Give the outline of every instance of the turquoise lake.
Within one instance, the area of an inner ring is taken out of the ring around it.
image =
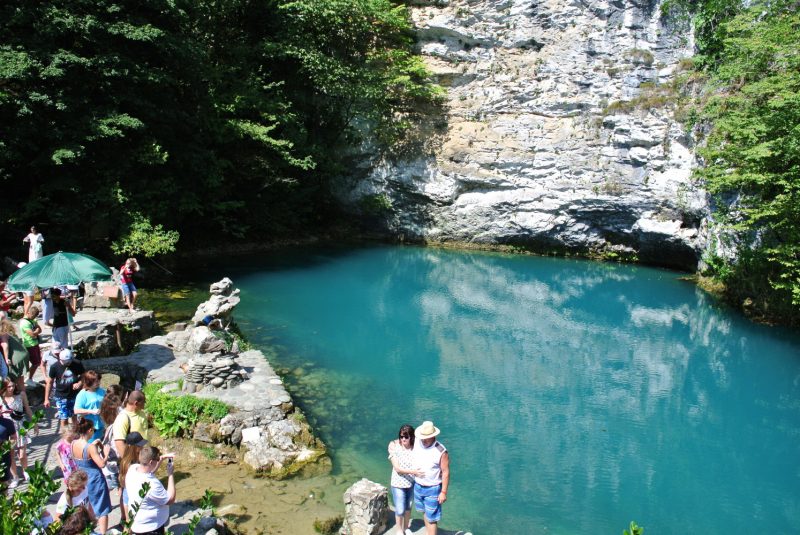
[[[651,535],[798,533],[800,524],[800,338],[789,329],[756,325],[682,278],[686,274],[646,267],[576,260],[413,247],[370,245],[297,248],[228,261],[214,273],[228,275],[243,292],[236,318],[256,346],[276,346],[274,359],[313,426],[331,448],[335,471],[389,484],[390,468],[386,448],[402,424],[433,420],[451,454],[451,486],[440,527],[482,535],[524,533],[618,535],[633,519]]]

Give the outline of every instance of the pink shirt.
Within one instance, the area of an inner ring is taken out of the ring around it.
[[[77,465],[71,451],[70,444],[66,443],[63,439],[57,444],[57,450],[63,465],[65,469],[63,474],[65,479],[69,476],[72,471],[77,470]]]

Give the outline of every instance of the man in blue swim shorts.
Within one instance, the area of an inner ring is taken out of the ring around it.
[[[416,511],[424,513],[424,519],[427,535],[436,535],[438,527],[438,522],[441,518],[441,505],[446,501],[449,482],[449,455],[445,447],[434,438],[441,432],[430,421],[426,421],[414,431],[416,439],[413,451],[414,466],[424,473],[423,477],[415,476],[414,493],[414,500]]]

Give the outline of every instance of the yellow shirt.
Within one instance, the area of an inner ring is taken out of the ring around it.
[[[139,432],[143,438],[147,439],[148,425],[147,417],[143,411],[132,412],[122,409],[115,420],[113,431],[114,440],[124,440],[130,432]]]

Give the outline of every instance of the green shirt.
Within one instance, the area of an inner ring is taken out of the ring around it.
[[[20,322],[21,335],[22,343],[24,347],[33,347],[39,345],[38,337],[29,335],[25,330],[34,330],[38,327],[38,323],[34,319],[33,321],[23,318]]]

